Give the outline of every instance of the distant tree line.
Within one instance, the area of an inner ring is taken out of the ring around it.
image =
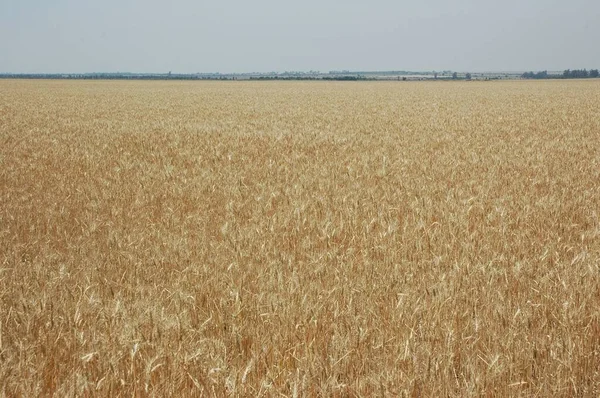
[[[598,69],[593,69],[588,72],[586,69],[582,69],[584,70],[565,70],[563,73],[563,78],[597,78],[599,77],[599,73]]]
[[[548,72],[546,71],[542,71],[540,72],[535,73],[533,72],[525,72],[522,76],[522,78],[527,79],[548,79],[549,77]]]
[[[193,74],[142,74],[98,73],[92,74],[0,74],[0,79],[6,78],[9,79],[74,79],[97,80],[236,80],[240,78],[244,79],[244,76],[239,76],[229,75],[225,76],[221,75],[212,75],[204,76]],[[320,80],[343,81],[375,80],[373,78],[369,78],[362,75],[329,75],[313,76],[275,75],[273,76],[251,76],[247,78],[250,80]]]
[[[0,78],[17,79],[72,79],[95,80],[203,80],[208,78],[195,75],[173,74],[151,74],[137,75],[135,74],[101,73],[95,74],[0,74]],[[232,78],[220,77],[211,77],[211,80],[219,79],[222,80],[229,80]]]
[[[348,81],[368,80],[364,77],[359,75],[357,76],[334,76],[332,77],[328,76],[324,76],[323,79],[324,80],[347,81]]]
[[[349,76],[339,75],[331,75],[329,76],[324,76],[320,77],[316,76],[264,76],[250,77],[250,80],[316,80],[339,81],[351,81],[374,80],[360,75],[353,75]]]
[[[596,78],[600,77],[599,69],[593,69],[589,71],[587,69],[579,70],[578,69],[572,70],[567,69],[561,74],[550,74],[546,71],[536,72],[538,73],[531,72],[527,72],[523,73],[521,77],[524,79],[563,79],[586,78]]]
[[[322,79],[316,77],[310,76],[252,76],[248,78],[250,79],[248,80],[320,80]]]

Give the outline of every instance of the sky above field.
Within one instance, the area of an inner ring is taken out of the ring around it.
[[[113,0],[95,1],[67,0],[0,0],[0,73],[154,72],[192,73],[199,72],[239,72],[359,70],[395,70],[510,71],[600,68],[600,0],[506,0],[501,2],[484,0],[461,0],[450,2],[443,0],[413,1],[384,0],[358,1],[307,0],[297,1],[254,0],[204,1]]]

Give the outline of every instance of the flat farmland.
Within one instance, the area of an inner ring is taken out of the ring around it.
[[[1,80],[0,85],[0,396],[7,396],[559,396],[599,396],[600,387],[600,81],[424,82],[169,82]]]

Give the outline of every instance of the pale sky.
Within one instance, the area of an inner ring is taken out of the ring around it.
[[[600,0],[459,0],[455,1],[433,0],[381,0],[359,1],[305,0],[203,1],[181,0],[164,1],[154,0],[0,0],[0,73],[154,72],[192,73],[199,72],[241,72],[359,70],[450,70],[463,72],[583,69],[600,68]]]

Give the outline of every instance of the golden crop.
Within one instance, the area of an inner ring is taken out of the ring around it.
[[[153,82],[12,81],[0,81],[0,396],[226,396],[598,396],[600,389],[600,81],[478,82]]]

